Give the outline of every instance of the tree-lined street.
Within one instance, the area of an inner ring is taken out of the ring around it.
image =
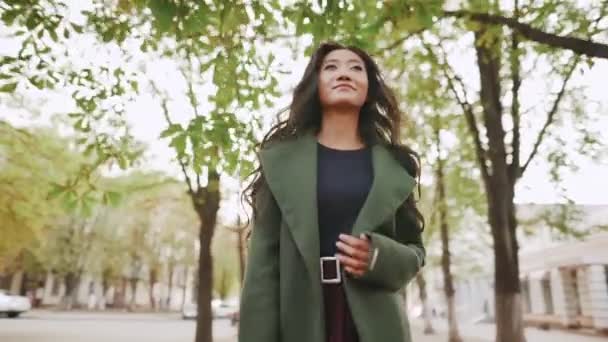
[[[436,337],[421,336],[415,329],[416,341],[467,341],[472,337],[501,342],[523,342],[527,324],[534,323],[601,332],[608,329],[608,254],[587,258],[584,251],[608,251],[594,242],[608,244],[608,197],[605,193],[608,153],[608,104],[602,75],[608,74],[608,1],[502,0],[299,1],[65,0],[0,0],[0,290],[31,298],[34,307],[62,311],[35,311],[14,322],[0,320],[0,339],[61,340],[165,340],[210,342],[234,335],[223,322],[213,320],[218,301],[237,303],[245,266],[251,209],[238,200],[258,165],[255,153],[263,134],[288,112],[293,90],[312,52],[321,42],[332,41],[361,48],[373,56],[403,115],[400,140],[421,156],[420,188],[412,196],[427,222],[422,236],[427,249],[426,266],[404,292],[409,292],[404,310],[421,313],[429,330],[436,324]],[[197,323],[180,321],[175,312],[197,304]],[[430,317],[448,317],[449,337]],[[478,316],[493,320],[494,325],[469,329]],[[578,258],[559,257],[565,249]]]
[[[0,342],[107,342],[130,342],[135,341],[158,342],[171,342],[192,341],[194,337],[195,320],[182,320],[179,314],[159,314],[103,312],[85,312],[79,311],[69,312],[31,311],[18,320],[0,319]],[[221,342],[234,342],[235,328],[231,326],[230,320],[214,320],[214,341]]]
[[[166,314],[103,312],[60,312],[44,310],[37,310],[24,315],[20,320],[0,319],[0,342],[108,342],[130,342],[135,341],[158,342],[188,342],[194,338],[195,320],[182,320],[178,314]],[[546,331],[530,328],[525,331],[529,342],[605,342],[605,338],[597,336],[588,336],[560,331]],[[490,342],[495,328],[493,324],[462,324],[461,334],[465,342]],[[439,333],[432,335],[422,334],[422,322],[414,319],[411,325],[414,342],[441,342],[447,340],[447,324],[435,319],[434,324]],[[236,342],[236,328],[226,319],[214,320],[214,342]]]

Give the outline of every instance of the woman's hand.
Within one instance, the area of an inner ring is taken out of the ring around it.
[[[336,247],[343,253],[338,253],[337,256],[340,262],[344,267],[345,271],[354,276],[361,276],[368,270],[370,259],[370,253],[371,245],[369,239],[365,234],[361,234],[359,238],[345,234],[340,234],[339,238],[341,241],[336,242]]]

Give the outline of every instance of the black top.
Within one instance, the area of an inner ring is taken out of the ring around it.
[[[373,170],[371,156],[371,149],[367,147],[355,150],[336,150],[318,143],[317,195],[318,199],[318,218],[320,242],[320,256],[334,256],[337,251],[336,243],[340,233],[350,233],[353,225],[371,187],[373,179]]]

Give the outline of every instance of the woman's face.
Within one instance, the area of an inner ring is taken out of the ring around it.
[[[358,108],[362,107],[367,98],[368,84],[367,72],[363,60],[355,53],[346,49],[331,50],[324,58],[319,71],[318,83],[320,101],[323,108],[334,107],[354,107]]]

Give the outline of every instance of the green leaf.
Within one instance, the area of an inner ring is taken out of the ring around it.
[[[71,23],[71,25],[74,30],[75,31],[80,34],[83,33],[83,26],[77,24]]]
[[[162,32],[167,32],[171,29],[174,16],[176,15],[176,8],[175,4],[171,1],[167,0],[156,0],[150,2],[149,6],[155,19],[155,24],[158,30]]]
[[[83,113],[74,112],[66,114],[71,118],[78,118],[83,116]]]
[[[134,91],[138,93],[139,91],[138,82],[134,80],[131,80],[130,83],[131,87]]]
[[[171,124],[165,130],[161,132],[160,137],[161,138],[165,138],[174,135],[175,133],[183,131],[183,129],[181,125],[179,124]]]
[[[106,43],[110,42],[112,40],[113,36],[113,31],[109,30],[106,30],[106,31],[102,33],[102,41]]]
[[[0,87],[0,92],[11,93],[15,90],[17,86],[17,82],[13,82],[15,83],[9,83],[4,85]]]
[[[58,36],[55,30],[51,29],[50,31],[49,29],[49,33],[53,41],[56,42],[58,41]]]
[[[117,158],[117,163],[118,161],[119,166],[122,170],[126,170],[128,166],[128,162],[125,156],[121,155],[120,154]]]
[[[65,190],[66,189],[64,185],[56,183],[51,183],[51,188],[47,195],[47,199],[50,200],[52,200],[56,198],[64,192]]]
[[[119,204],[122,198],[121,194],[119,192],[109,191],[104,194],[107,198],[107,203],[115,207]]]
[[[173,138],[170,144],[170,146],[174,147],[178,155],[178,156],[182,156],[185,152],[187,134],[183,133],[181,133]]]
[[[3,13],[1,18],[7,26],[11,26],[13,24],[14,20],[20,12],[18,10],[14,9],[12,10],[7,10],[7,11]]]
[[[76,193],[72,190],[70,191],[64,192],[63,201],[63,205],[67,210],[72,211],[76,208],[78,203],[78,199]]]

